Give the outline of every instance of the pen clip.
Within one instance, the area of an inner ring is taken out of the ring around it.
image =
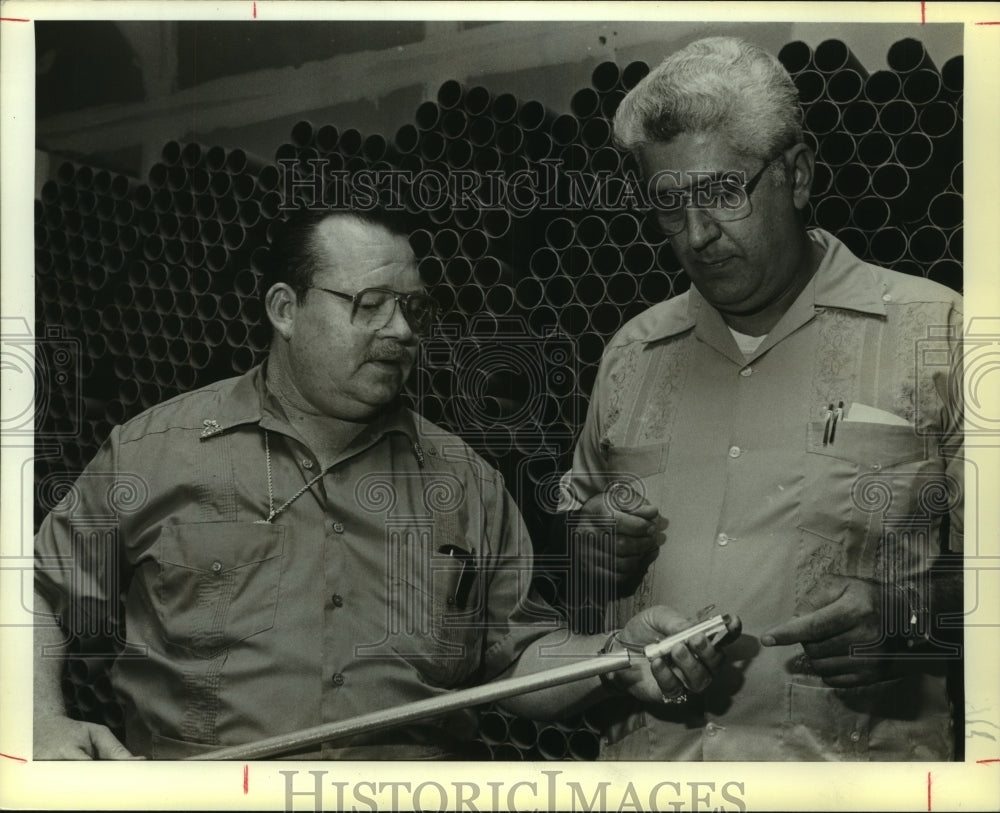
[[[834,441],[838,421],[842,421],[844,412],[843,408],[844,404],[843,400],[839,400],[837,408],[832,410],[832,421],[829,438],[829,443],[832,445]]]
[[[823,446],[827,446],[831,440],[831,426],[833,418],[833,404],[831,403],[825,408],[825,422],[822,443]]]

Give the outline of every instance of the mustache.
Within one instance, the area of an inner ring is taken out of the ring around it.
[[[366,361],[378,361],[400,363],[407,363],[411,361],[413,357],[412,351],[405,346],[394,343],[387,343],[373,346],[366,355]]]

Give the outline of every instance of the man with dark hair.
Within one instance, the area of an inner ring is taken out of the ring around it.
[[[623,327],[606,347],[583,430],[565,481],[581,555],[617,594],[606,610],[617,622],[663,600],[688,614],[713,600],[741,615],[746,633],[728,648],[729,659],[706,692],[655,713],[635,702],[620,702],[605,738],[604,758],[710,760],[902,760],[951,758],[954,744],[945,671],[961,651],[947,636],[945,615],[961,613],[961,587],[954,570],[962,542],[960,297],[942,285],[865,264],[832,235],[804,227],[815,158],[803,140],[796,88],[776,57],[743,40],[719,37],[696,41],[663,61],[624,98],[613,122],[618,145],[633,152],[649,186],[652,215],[692,282],[691,290],[644,312]],[[603,495],[609,485],[623,480],[639,492],[632,511],[610,513]],[[617,523],[617,547],[602,553],[593,541]],[[670,523],[665,545],[656,534],[664,519]]]
[[[498,473],[457,437],[434,430],[397,400],[416,359],[418,340],[435,319],[435,301],[424,291],[407,237],[376,214],[326,211],[294,214],[275,243],[265,308],[274,333],[267,363],[243,375],[173,398],[115,429],[70,493],[45,519],[36,538],[36,609],[43,617],[100,618],[114,612],[120,584],[125,592],[125,640],[111,677],[125,714],[125,746],[103,726],[67,719],[60,692],[63,637],[56,625],[38,626],[35,665],[35,758],[182,758],[432,697],[512,671],[521,674],[597,654],[606,636],[566,636],[547,605],[531,596],[531,546],[519,515]],[[674,694],[683,682],[705,686],[722,655],[702,636],[672,649],[669,657],[634,663],[611,680],[588,679],[538,695],[533,702],[569,707],[606,697],[612,684],[645,701]],[[420,759],[458,756],[476,718],[463,712],[370,735],[360,735],[294,755],[303,758]],[[626,640],[649,644],[686,626],[683,618],[664,606],[641,612],[625,629]],[[111,538],[86,534],[87,521],[111,512],[117,529]],[[131,488],[128,505],[117,496]]]

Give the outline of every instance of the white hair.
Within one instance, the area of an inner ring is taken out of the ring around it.
[[[797,90],[788,73],[775,56],[747,41],[732,37],[711,37],[696,41],[668,57],[633,88],[619,105],[614,120],[614,139],[620,148],[631,151],[650,142],[667,143],[680,133],[714,133],[722,135],[737,153],[758,157],[772,156],[802,139],[802,117]]]

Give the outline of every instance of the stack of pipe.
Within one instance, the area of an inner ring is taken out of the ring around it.
[[[909,38],[894,42],[887,54],[888,68],[868,73],[842,41],[830,39],[819,44],[814,52],[803,42],[788,43],[778,55],[798,86],[806,125],[819,149],[811,213],[812,223],[836,233],[858,256],[876,264],[927,277],[960,290],[962,283],[962,196],[961,192],[963,56],[952,57],[938,70],[920,41]]]
[[[600,722],[596,714],[589,712],[574,720],[554,722],[535,721],[513,715],[497,706],[492,706],[480,714],[478,747],[472,757],[479,759],[506,760],[549,761],[592,761],[598,757],[600,746]]]
[[[611,120],[622,98],[650,69],[639,61],[622,66],[606,61],[593,68],[588,85],[569,95],[565,111],[552,111],[536,100],[448,79],[392,137],[335,124],[298,121],[268,164],[239,149],[169,141],[145,183],[95,168],[64,162],[35,201],[37,336],[51,336],[53,381],[39,418],[39,435],[74,440],[62,443],[63,456],[38,461],[36,483],[57,471],[78,472],[114,425],[176,393],[241,372],[262,359],[269,339],[258,289],[268,243],[286,212],[287,172],[300,202],[309,198],[319,173],[368,170],[428,171],[448,184],[480,179],[470,204],[423,206],[408,185],[400,188],[420,273],[442,309],[440,322],[422,344],[421,363],[406,387],[405,399],[429,419],[460,435],[502,471],[535,539],[544,540],[572,442],[583,420],[605,343],[629,318],[688,287],[668,242],[620,193],[637,169],[611,140]],[[888,69],[869,72],[842,41],[829,39],[813,50],[803,42],[788,43],[778,55],[799,88],[808,140],[818,153],[809,221],[839,235],[862,259],[962,287],[962,56],[951,58],[937,70],[919,41],[906,38],[888,49]],[[536,725],[487,707],[475,753],[483,759],[586,759],[596,754],[598,725],[585,720],[567,727]],[[526,177],[535,200],[557,199],[556,207],[524,207],[492,193],[488,178]],[[106,706],[87,675],[75,683],[70,675],[66,688],[78,694],[77,711]],[[563,593],[553,578],[540,578],[537,587],[554,604]],[[118,710],[106,707],[105,719],[115,723]]]

